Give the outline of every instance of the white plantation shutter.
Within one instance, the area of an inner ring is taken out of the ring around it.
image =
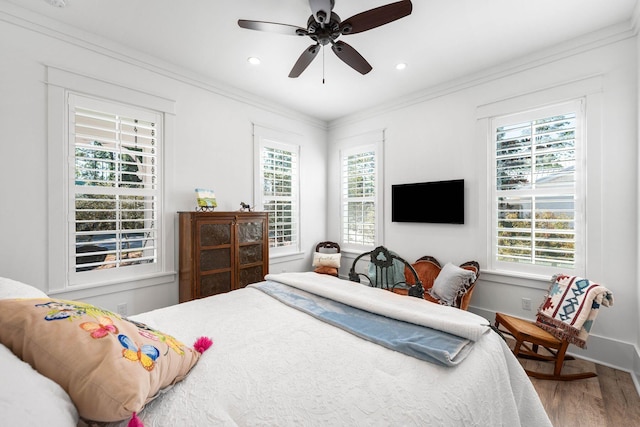
[[[379,191],[378,176],[377,153],[375,145],[370,145],[344,151],[341,156],[342,194],[342,245],[356,247],[374,247],[377,240],[377,219]]]
[[[267,128],[254,124],[254,167],[255,173],[254,196],[255,208],[268,213],[268,230],[270,250],[270,257],[293,255],[300,254],[300,231],[299,192],[300,172],[299,168],[300,146],[297,142],[301,136],[296,134]]]
[[[528,112],[495,118],[493,122],[493,146],[495,174],[493,188],[494,201],[493,246],[493,259],[496,264],[507,268],[543,272],[569,271],[581,267],[584,221],[583,208],[584,204],[583,165],[581,158],[583,144],[583,110],[581,101],[576,101]]]
[[[159,207],[160,187],[159,183],[161,115],[154,112],[71,94],[69,98],[69,139],[72,164],[70,171],[70,193],[73,204],[70,209],[72,257],[70,268],[71,277],[86,274],[120,275],[131,274],[136,270],[150,271],[158,261],[159,233]],[[127,272],[115,273],[123,268]]]
[[[269,214],[269,236],[270,248],[289,247],[297,247],[299,237],[297,221],[298,213],[297,187],[298,179],[298,158],[296,149],[284,147],[280,144],[276,144],[279,148],[272,146],[263,146],[261,160],[263,192],[262,200],[263,210]]]

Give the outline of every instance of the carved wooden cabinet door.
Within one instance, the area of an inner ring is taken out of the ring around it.
[[[266,219],[258,218],[239,218],[237,224],[237,230],[238,268],[239,277],[237,282],[239,287],[244,287],[248,284],[258,282],[263,280],[266,274],[264,262],[264,242],[267,241],[266,230]]]
[[[180,302],[221,293],[244,287],[248,284],[261,281],[268,272],[268,218],[266,213],[260,212],[179,212],[180,242],[179,246],[180,274]]]
[[[235,247],[233,240],[233,223],[227,219],[202,219],[196,221],[196,247],[199,255],[195,258],[197,275],[200,280],[196,280],[196,297],[204,297],[230,291],[235,279],[234,269]]]

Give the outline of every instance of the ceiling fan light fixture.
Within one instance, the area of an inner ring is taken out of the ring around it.
[[[261,60],[259,58],[255,57],[251,57],[247,58],[247,60],[250,64],[255,65],[259,65],[261,64]]]
[[[263,21],[239,19],[238,24],[241,28],[297,36],[307,36],[315,43],[303,51],[289,74],[289,78],[296,78],[305,70],[315,57],[320,47],[329,46],[339,59],[356,71],[364,75],[372,71],[372,66],[350,45],[338,39],[339,37],[364,32],[388,24],[411,14],[413,6],[411,0],[401,0],[361,12],[343,21],[333,10],[336,0],[308,0],[311,11],[306,28],[293,25]]]

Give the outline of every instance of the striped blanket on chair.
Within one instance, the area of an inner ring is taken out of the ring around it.
[[[536,324],[549,332],[557,338],[563,340],[567,340],[571,343],[581,348],[586,348],[586,343],[589,333],[599,311],[601,305],[608,307],[613,306],[613,295],[606,287],[577,276],[555,275],[544,302],[539,309]]]

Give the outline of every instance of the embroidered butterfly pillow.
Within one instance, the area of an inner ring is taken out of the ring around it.
[[[162,390],[185,378],[201,355],[170,336],[141,324],[124,319],[116,314],[85,303],[44,298],[36,299],[0,300],[0,341],[24,361],[30,364],[39,372],[59,384],[69,395],[76,406],[81,417],[86,420],[108,422],[127,419],[140,410]]]

